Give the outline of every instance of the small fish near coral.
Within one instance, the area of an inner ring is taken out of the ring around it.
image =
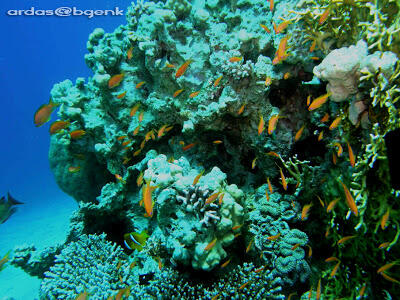
[[[8,193],[7,197],[7,201],[3,195],[0,200],[0,224],[2,224],[6,221],[15,213],[17,209],[16,205],[20,205],[25,203],[19,201],[14,198]]]

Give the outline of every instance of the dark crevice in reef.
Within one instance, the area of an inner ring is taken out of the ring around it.
[[[318,137],[315,135],[311,135],[295,143],[293,147],[290,155],[297,155],[299,160],[306,160],[310,161],[311,166],[312,165],[324,158],[326,151],[326,144],[322,141],[318,141]]]

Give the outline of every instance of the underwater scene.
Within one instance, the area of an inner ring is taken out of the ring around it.
[[[24,210],[31,200],[15,187],[1,185],[0,216],[0,299],[116,299],[400,299],[400,158],[400,0],[180,0],[138,1],[114,9],[82,12],[93,19],[86,45],[80,45],[79,62],[89,67],[68,80],[62,73],[71,66],[67,52],[57,59],[69,62],[55,66],[57,76],[42,74],[51,86],[36,84],[47,98],[33,98],[28,128],[43,138],[26,145],[24,151],[41,144],[46,161],[32,177],[51,176],[57,193],[66,199],[56,206],[54,197],[43,204],[35,218],[24,217]],[[35,281],[29,295],[17,296],[7,292],[7,285],[22,291],[31,280]],[[57,51],[46,48],[41,59],[59,55]],[[28,14],[8,7],[9,18]],[[31,8],[30,13],[40,16],[52,13]],[[109,15],[123,15],[102,26]],[[46,189],[36,182],[36,189]]]

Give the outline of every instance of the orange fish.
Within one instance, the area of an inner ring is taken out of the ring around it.
[[[339,198],[335,198],[337,199],[332,200],[328,205],[326,209],[326,210],[328,213],[332,211],[339,200]]]
[[[337,157],[334,152],[333,154],[332,152],[332,160],[334,165],[336,165],[337,161]]]
[[[268,176],[267,181],[269,190],[271,194],[273,193],[273,189],[269,178]]]
[[[166,128],[168,125],[166,124],[164,125],[158,130],[157,137],[160,138],[164,135],[164,132]]]
[[[254,240],[253,238],[249,243],[247,247],[245,252],[248,253],[250,250]]]
[[[139,102],[138,104],[135,105],[130,111],[130,116],[133,117],[136,113],[140,106]]]
[[[291,21],[287,20],[285,21],[284,21],[277,26],[275,30],[275,33],[278,34],[280,33],[287,28],[288,25],[291,24]]]
[[[303,125],[297,132],[295,136],[295,142],[296,142],[300,139],[302,134],[305,127],[305,125]]]
[[[180,89],[176,91],[175,91],[173,95],[173,98],[177,97],[178,95],[184,91],[184,89]]]
[[[337,258],[333,256],[331,257],[330,257],[326,259],[325,258],[325,262],[329,262],[336,261],[340,262],[341,261]]]
[[[317,195],[317,197],[322,207],[325,207],[325,205],[322,199]]]
[[[351,147],[349,143],[347,141],[348,151],[350,163],[352,167],[355,167],[355,157]]]
[[[378,247],[380,249],[384,249],[388,247],[391,243],[392,242],[383,242],[385,243],[381,243]]]
[[[339,115],[331,124],[329,127],[329,130],[333,130],[334,129],[338,126],[341,121],[341,117]]]
[[[137,156],[141,153],[141,149],[138,150],[133,153],[134,158],[136,156]]]
[[[265,123],[262,115],[260,115],[260,119],[258,127],[258,135],[262,135],[260,134],[264,131],[265,127]]]
[[[232,62],[238,62],[242,60],[242,57],[239,57],[236,56],[232,57],[227,61]]]
[[[245,104],[243,104],[239,109],[237,113],[239,115],[243,113],[245,106]]]
[[[232,227],[232,230],[236,230],[242,227],[243,225],[242,223],[241,225],[237,225]]]
[[[219,201],[218,202],[220,206],[223,202],[224,193],[221,193],[219,196]]]
[[[217,238],[216,238],[210,242],[204,249],[204,251],[208,251],[212,249],[216,244],[217,240]]]
[[[166,63],[166,66],[169,68],[175,68],[175,65],[170,63]]]
[[[71,139],[78,139],[82,137],[82,136],[86,134],[86,132],[85,131],[80,129],[81,130],[75,130],[71,132],[70,131],[70,135]]]
[[[310,209],[311,208],[313,204],[311,202],[310,204],[304,205],[303,210],[302,208],[301,219],[302,221],[306,220],[308,217]]]
[[[280,40],[280,43],[278,47],[277,54],[278,60],[281,61],[285,58],[286,58],[285,52],[286,50],[287,42],[289,37],[287,35]]]
[[[291,250],[293,250],[297,249],[300,245],[300,243],[298,243],[294,245],[291,247]]]
[[[122,182],[125,183],[125,182],[121,175],[117,174],[115,174],[115,177],[117,180]]]
[[[347,187],[343,182],[339,180],[343,188],[345,194],[346,200],[346,202],[351,211],[353,212],[355,216],[358,216],[358,210],[354,200],[350,192]]]
[[[270,241],[274,241],[278,239],[281,235],[281,233],[278,233],[278,234],[271,236],[270,236],[266,238]]]
[[[144,112],[143,111],[139,114],[138,119],[139,123],[143,121],[144,116]]]
[[[139,125],[134,129],[133,134],[135,137],[137,135],[140,129],[140,125]]]
[[[185,72],[192,61],[193,60],[188,60],[182,64],[178,69],[176,72],[175,77],[176,79],[182,76]]]
[[[260,27],[264,29],[267,33],[271,33],[271,32],[266,25],[260,24]]]
[[[287,190],[287,182],[285,177],[281,168],[280,167],[280,172],[282,185],[285,191]]]
[[[220,82],[223,76],[224,75],[222,75],[218,77],[215,81],[213,85],[214,87],[218,86],[218,85]]]
[[[314,40],[311,45],[309,49],[310,54],[311,53],[315,50],[316,44],[316,40]]]
[[[89,294],[85,289],[85,291],[79,294],[75,299],[76,300],[87,300],[89,298]]]
[[[296,295],[298,293],[294,292],[290,294],[289,295],[287,299],[287,300],[291,300],[292,296]]]
[[[270,4],[270,11],[273,11],[274,7],[274,0],[269,0]]]
[[[270,199],[269,194],[268,195],[268,191],[266,188],[265,192],[267,203]]]
[[[68,121],[63,121],[59,120],[52,123],[49,130],[50,132],[50,134],[54,134],[58,132],[63,129],[64,129],[70,125],[70,122]]]
[[[280,116],[279,115],[275,115],[271,117],[268,124],[268,134],[271,135],[274,131],[276,128],[278,120]]]
[[[328,226],[325,233],[325,238],[327,238],[330,232],[330,228]]]
[[[323,123],[327,122],[329,119],[329,114],[328,113],[324,113],[326,114],[321,118],[320,122]]]
[[[269,76],[267,77],[266,78],[264,83],[266,87],[270,86],[272,82],[272,78]]]
[[[190,144],[189,144],[183,147],[182,148],[183,151],[186,151],[192,148],[196,145],[196,143],[192,143]]]
[[[146,182],[146,185],[143,186],[142,191],[142,200],[148,217],[152,217],[153,213],[153,210],[154,202],[152,199],[152,192],[158,187],[156,186],[150,186],[150,182],[148,179]]]
[[[124,142],[123,141],[122,146],[125,146],[131,143],[133,141],[130,140],[128,140]]]
[[[321,279],[319,279],[317,287],[316,296],[316,300],[320,300],[321,294]]]
[[[133,56],[133,47],[130,47],[127,51],[127,57],[129,61]]]
[[[334,277],[336,274],[340,264],[340,262],[338,262],[333,269],[330,274],[330,277]]]
[[[121,136],[117,137],[118,142],[119,141],[127,138],[129,136],[126,135]]]
[[[220,140],[217,140],[213,141],[213,144],[220,144],[224,143]]]
[[[124,74],[122,73],[120,74],[118,74],[111,77],[108,82],[108,88],[110,89],[115,87],[119,85],[123,79],[124,78]]]
[[[220,193],[221,192],[217,192],[209,196],[206,200],[204,205],[210,204],[214,202],[217,198]]]
[[[311,257],[312,255],[312,250],[311,246],[307,245],[306,245],[309,249],[308,253],[308,257]]]
[[[331,94],[332,93],[328,93],[323,95],[322,95],[313,100],[308,109],[310,111],[314,110],[320,107],[324,104],[325,104]]]
[[[349,240],[355,238],[356,236],[354,235],[352,236],[346,236],[337,241],[338,246],[339,245],[343,244]]]
[[[200,92],[201,91],[195,91],[197,92],[193,92],[188,96],[191,98],[193,98],[197,96]]]
[[[280,158],[280,155],[273,151],[268,151],[270,152],[266,153],[267,155],[274,156],[278,158]]]
[[[265,266],[259,268],[255,270],[254,269],[254,273],[258,273],[265,269]]]
[[[388,270],[389,269],[395,265],[396,265],[396,262],[392,262],[392,263],[385,264],[384,266],[380,267],[377,271],[378,274]]]
[[[79,166],[70,166],[68,169],[69,172],[72,173],[78,173],[76,172],[80,171],[81,167]]]
[[[310,105],[311,97],[311,95],[309,95],[307,96],[306,105],[309,106]]]
[[[159,257],[157,257],[159,270],[161,271],[162,269],[162,265],[163,267],[162,262],[160,257]]]
[[[34,123],[36,127],[40,127],[41,126],[50,120],[51,116],[51,114],[56,106],[58,106],[58,104],[56,104],[50,99],[49,103],[41,105],[37,110],[34,115]]]
[[[400,284],[400,281],[397,280],[393,278],[386,274],[387,273],[385,273],[383,272],[379,274],[382,275],[386,280],[396,283]]]
[[[221,268],[224,268],[225,267],[230,263],[231,259],[228,259],[228,260],[224,262],[221,266]]]
[[[192,184],[193,186],[196,185],[203,174],[205,170],[202,170],[194,179]]]
[[[139,82],[136,86],[136,89],[140,89],[146,82],[144,81]]]
[[[338,157],[342,157],[341,156],[343,153],[343,149],[341,145],[339,145],[341,144],[337,142],[333,144],[335,145],[333,146],[336,146],[338,148],[337,153]]]
[[[248,281],[240,286],[239,289],[240,290],[244,289],[251,281],[250,279],[249,281]]]
[[[381,225],[381,229],[384,230],[387,226],[388,218],[389,220],[390,209],[388,208],[386,212],[382,217],[380,224]]]
[[[366,284],[364,284],[360,290],[360,293],[359,294],[361,298],[363,297],[365,292],[366,286]]]
[[[323,136],[323,131],[321,131],[318,136],[317,140],[320,141],[322,140]]]
[[[283,76],[283,79],[286,80],[290,78],[291,76],[290,72],[286,72]]]
[[[127,93],[127,91],[126,91],[122,93],[117,95],[117,99],[122,99]]]
[[[251,169],[254,169],[256,165],[256,163],[257,157],[253,159],[251,167],[253,168]]]
[[[320,60],[320,58],[315,56],[309,58],[316,61]]]
[[[143,174],[144,176],[143,172],[140,172],[140,173],[136,181],[138,187],[142,185],[143,183]]]
[[[328,17],[330,11],[329,6],[322,14],[320,17],[319,22],[320,25],[324,23]]]

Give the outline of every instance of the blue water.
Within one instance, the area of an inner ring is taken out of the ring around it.
[[[33,115],[40,105],[48,102],[51,89],[54,83],[69,79],[74,82],[77,77],[89,77],[93,72],[85,65],[84,58],[88,36],[96,27],[102,27],[107,32],[111,32],[118,26],[125,23],[125,16],[98,16],[91,18],[84,16],[59,17],[53,16],[8,16],[7,11],[18,9],[55,9],[62,6],[74,6],[82,10],[93,9],[113,9],[117,6],[125,11],[132,1],[126,0],[115,1],[97,0],[73,1],[48,0],[34,1],[4,1],[0,2],[0,85],[1,89],[0,130],[0,171],[0,197],[10,191],[15,198],[25,203],[5,224],[0,224],[0,256],[20,242],[21,238],[12,238],[16,229],[15,236],[23,234],[30,236],[34,232],[29,232],[31,223],[29,210],[35,209],[47,216],[52,215],[56,218],[61,209],[51,210],[56,203],[70,207],[75,201],[63,193],[58,187],[49,166],[48,158],[50,122],[37,129],[33,123]],[[0,299],[6,296],[19,300],[18,296],[6,294],[0,284]],[[42,225],[57,228],[56,223],[48,224],[44,221]],[[24,283],[19,281],[17,289],[23,289]],[[12,236],[5,241],[1,241],[2,236]],[[57,114],[53,113],[52,120],[56,119]],[[17,284],[8,281],[8,285]],[[9,271],[9,266],[2,273]],[[1,273],[3,279],[8,277]],[[40,213],[36,218],[41,218]]]

